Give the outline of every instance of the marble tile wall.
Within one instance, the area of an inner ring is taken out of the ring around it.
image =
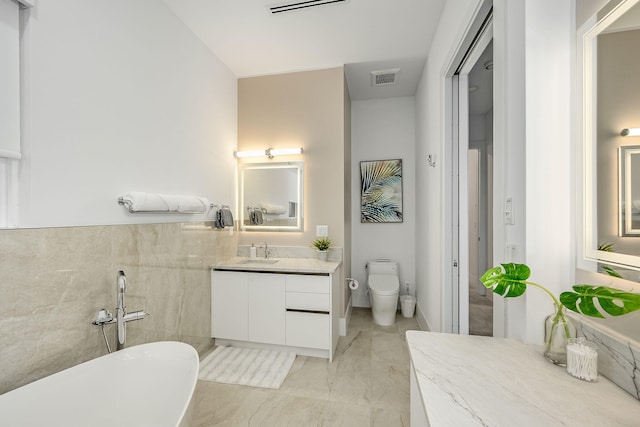
[[[640,400],[640,344],[613,331],[589,319],[577,316],[571,316],[577,325],[578,335],[597,344],[598,348],[598,372],[632,395],[636,399]]]
[[[174,223],[170,224],[154,224],[11,230],[0,230],[0,365],[0,394],[72,366],[107,353],[100,328],[91,324],[98,309],[105,308],[115,314],[117,270],[124,270],[128,281],[126,304],[128,311],[144,310],[152,316],[127,324],[127,345],[163,340],[177,340],[189,343],[202,353],[213,347],[210,331],[210,277],[209,266],[219,260],[235,256],[237,248],[237,235],[230,236],[228,230],[216,230],[203,223]],[[115,325],[105,325],[111,346],[115,347]]]

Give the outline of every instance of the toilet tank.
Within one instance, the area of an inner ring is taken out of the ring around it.
[[[389,260],[376,260],[374,261],[369,261],[367,264],[368,275],[375,274],[383,274],[398,275],[398,266],[397,262]]]

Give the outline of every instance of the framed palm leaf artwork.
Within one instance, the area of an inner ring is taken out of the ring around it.
[[[403,221],[402,193],[402,159],[392,160],[360,161],[361,181],[361,223],[399,223]]]

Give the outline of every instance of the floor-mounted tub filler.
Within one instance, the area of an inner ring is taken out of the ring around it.
[[[88,361],[4,394],[0,396],[0,425],[16,427],[55,425],[105,427],[124,427],[128,426],[145,427],[186,427],[191,426],[192,398],[196,385],[199,367],[199,358],[194,348],[187,344],[179,342],[156,342],[131,347]]]

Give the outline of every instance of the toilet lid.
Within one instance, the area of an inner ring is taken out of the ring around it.
[[[369,276],[368,284],[370,289],[376,293],[380,295],[392,295],[399,291],[399,286],[398,277],[394,275],[382,274],[374,274]]]

